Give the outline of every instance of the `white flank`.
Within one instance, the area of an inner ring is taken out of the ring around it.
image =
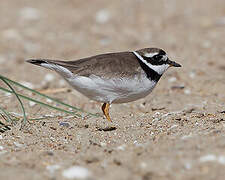
[[[75,76],[66,80],[78,91],[93,100],[101,102],[118,103],[124,103],[137,100],[146,96],[152,91],[156,84],[154,81],[149,80],[144,73],[139,77],[137,76],[133,78],[120,78],[106,79],[93,75],[89,77],[79,76]]]
[[[157,72],[158,74],[162,75],[169,67],[169,65],[167,64],[157,65],[153,65],[149,63],[145,60],[144,60],[142,56],[140,55],[135,51],[132,52],[145,64],[150,68]]]

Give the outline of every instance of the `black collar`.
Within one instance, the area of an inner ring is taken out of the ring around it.
[[[146,74],[147,78],[153,81],[158,82],[162,75],[157,73],[157,72],[152,69],[149,67],[144,63],[137,57],[135,58],[137,58],[139,63],[141,67],[144,71]]]

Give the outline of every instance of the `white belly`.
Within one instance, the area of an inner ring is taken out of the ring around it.
[[[66,79],[69,83],[73,87],[78,91],[89,98],[93,100],[101,102],[116,103],[124,103],[137,100],[146,96],[152,91],[156,84],[154,81],[151,81],[143,74],[141,78],[136,77],[131,79],[126,78],[104,79],[103,79],[97,76],[83,77],[85,76],[73,76],[72,78]]]

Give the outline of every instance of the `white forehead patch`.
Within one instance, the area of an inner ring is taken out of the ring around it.
[[[159,53],[156,52],[152,53],[145,53],[144,56],[150,58],[158,54]]]

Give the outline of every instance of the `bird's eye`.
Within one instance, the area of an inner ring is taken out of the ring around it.
[[[154,58],[154,60],[159,61],[162,59],[162,55],[156,55],[152,58]]]

